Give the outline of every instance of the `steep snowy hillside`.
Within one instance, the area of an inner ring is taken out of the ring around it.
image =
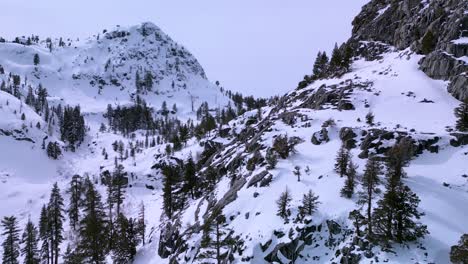
[[[209,82],[196,60],[155,26],[148,23],[127,29],[119,28],[83,41],[44,41],[17,39],[16,43],[0,43],[0,148],[1,200],[0,217],[15,215],[22,229],[29,219],[46,231],[52,223],[49,218],[61,210],[50,210],[57,204],[49,201],[49,191],[56,181],[65,201],[63,241],[56,248],[47,233],[40,238],[40,258],[45,259],[60,248],[59,263],[335,263],[449,263],[451,249],[468,230],[468,164],[468,106],[458,108],[467,97],[468,7],[466,1],[372,0],[354,20],[353,35],[349,41],[335,48],[331,57],[319,52],[311,74],[306,76],[297,89],[269,101],[233,94]],[[454,116],[454,108],[463,113]]]
[[[152,167],[156,156],[168,152],[167,147],[183,140],[187,146],[197,144],[191,140],[179,138],[179,130],[185,129],[191,136],[199,124],[205,122],[196,115],[200,111],[209,116],[234,110],[229,106],[239,106],[230,99],[233,95],[207,80],[203,69],[192,55],[183,47],[174,42],[154,24],[145,23],[129,28],[117,28],[85,40],[39,40],[37,36],[0,43],[0,171],[2,204],[0,208],[0,217],[15,215],[22,229],[30,218],[37,226],[42,205],[49,203],[49,193],[54,182],[58,182],[68,208],[69,197],[65,192],[73,175],[88,177],[94,182],[100,182],[104,173],[113,172],[116,164],[124,165],[128,190],[123,208],[126,216],[137,216],[140,212],[140,205],[144,204],[150,217],[147,221],[149,227],[157,226],[161,208],[159,191],[154,191],[160,184],[160,176],[154,174]],[[84,119],[86,136],[73,148],[69,136],[64,136],[66,106],[79,106]],[[77,243],[77,233],[70,230],[68,218],[65,225],[65,241],[61,245],[61,259],[68,244],[74,248]],[[106,188],[99,184],[102,197],[106,197]],[[109,113],[113,113],[112,123]]]
[[[453,113],[467,94],[465,59],[468,55],[463,37],[468,31],[466,1],[371,1],[356,19],[353,37],[344,45],[336,48],[330,61],[319,54],[313,75],[305,77],[298,88],[259,111],[251,111],[232,121],[217,135],[201,139],[205,149],[199,157],[200,171],[197,176],[204,194],[188,198],[178,193],[176,185],[164,199],[173,201],[164,213],[161,232],[153,235],[153,242],[138,255],[136,263],[161,263],[160,256],[172,263],[216,263],[216,259],[227,263],[449,263],[449,251],[468,230],[466,225],[468,193],[468,134],[455,128],[456,119]],[[381,162],[379,166],[383,171],[370,208],[365,204],[366,176],[370,174],[372,162]],[[339,152],[350,153],[352,162],[358,166],[356,176],[352,179],[348,168],[341,177],[334,166]],[[397,183],[412,199],[391,204]],[[406,215],[408,222],[391,218],[392,211],[396,215],[405,210],[397,204],[412,207],[413,215]],[[309,190],[317,195],[319,203],[315,213],[309,215],[302,210],[313,200]],[[341,192],[350,179],[353,183],[352,194],[348,199]],[[367,208],[377,220],[371,225],[377,230],[369,234]],[[189,153],[197,152],[189,148],[175,156],[180,159],[187,159]],[[393,159],[402,160],[395,175]],[[408,237],[404,240],[399,232],[407,227]],[[171,208],[180,199],[184,201],[184,206]],[[211,175],[217,175],[215,182],[210,182]],[[385,217],[391,220],[388,226],[384,221]],[[154,258],[155,250],[159,256]]]

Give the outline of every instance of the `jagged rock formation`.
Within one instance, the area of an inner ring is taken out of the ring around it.
[[[367,4],[353,22],[353,40],[378,41],[394,46],[399,49],[411,48],[415,52],[428,55],[420,60],[420,69],[432,78],[451,81],[447,90],[460,101],[468,97],[468,43],[466,39],[468,35],[468,2],[461,0],[434,0],[430,1],[412,0],[375,0]]]

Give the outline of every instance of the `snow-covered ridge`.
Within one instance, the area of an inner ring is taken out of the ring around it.
[[[128,28],[118,27],[111,31],[104,31],[94,37],[79,41],[65,40],[33,42],[30,46],[13,43],[0,43],[0,65],[9,73],[20,75],[36,86],[40,83],[48,89],[50,95],[73,105],[80,104],[85,112],[103,111],[108,104],[127,104],[137,95],[137,73],[141,83],[145,83],[145,77],[151,74],[151,91],[139,94],[150,104],[159,107],[164,100],[170,105],[182,101],[188,105],[195,99],[195,108],[205,100],[212,105],[225,105],[227,101],[217,87],[207,80],[203,69],[195,58],[183,47],[175,42],[152,23],[145,23]],[[40,61],[39,65],[34,65],[33,58],[35,54],[39,55]],[[191,109],[181,109],[187,113],[191,111]]]

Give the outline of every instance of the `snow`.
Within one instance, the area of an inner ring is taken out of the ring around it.
[[[421,197],[420,209],[426,214],[421,221],[427,225],[430,233],[422,242],[427,251],[420,250],[415,243],[406,248],[395,246],[396,254],[379,252],[381,259],[389,258],[388,263],[421,262],[448,263],[448,250],[463,233],[468,233],[466,204],[468,200],[468,180],[461,175],[468,175],[467,158],[468,146],[456,148],[449,145],[451,127],[456,123],[452,111],[460,103],[447,92],[447,82],[432,80],[417,69],[420,56],[406,50],[384,54],[383,60],[373,61],[358,60],[353,63],[351,72],[338,79],[321,80],[300,91],[314,91],[323,85],[340,85],[351,82],[372,84],[366,89],[355,89],[349,99],[356,108],[351,111],[340,111],[330,105],[321,110],[299,108],[305,98],[295,98],[287,107],[286,111],[295,111],[307,117],[307,121],[299,121],[292,127],[277,118],[271,128],[263,133],[258,142],[270,147],[275,136],[285,134],[303,139],[289,159],[279,161],[275,169],[269,171],[273,177],[269,187],[242,187],[237,194],[237,199],[223,209],[230,227],[245,240],[246,256],[255,256],[251,263],[266,263],[262,258],[273,249],[262,252],[258,245],[272,239],[276,243],[289,242],[289,237],[275,238],[273,231],[287,232],[298,225],[292,221],[285,223],[277,214],[276,200],[287,187],[292,193],[292,215],[296,215],[303,195],[311,190],[321,198],[318,212],[312,216],[312,223],[318,225],[329,219],[333,219],[345,227],[350,227],[348,213],[357,208],[356,199],[344,199],[339,194],[344,182],[333,170],[335,155],[341,144],[339,134],[340,128],[347,127],[365,130],[372,128],[406,132],[416,138],[440,137],[438,154],[425,152],[413,160],[406,170],[409,177],[403,180]],[[177,117],[186,120],[195,116],[191,108],[192,98],[197,98],[194,103],[195,110],[204,101],[208,101],[210,106],[224,106],[230,101],[217,87],[206,79],[202,69],[193,57],[187,53],[178,71],[168,65],[177,62],[168,50],[172,47],[182,50],[154,25],[147,25],[152,33],[159,32],[161,39],[139,35],[140,26],[126,29],[130,34],[127,41],[105,38],[72,42],[70,47],[60,47],[51,53],[41,45],[25,46],[10,43],[0,44],[0,63],[6,71],[28,77],[28,84],[43,84],[48,89],[52,103],[79,104],[85,113],[86,124],[91,128],[81,147],[74,153],[68,152],[58,161],[49,160],[41,146],[42,140],[47,134],[42,118],[26,105],[10,95],[0,91],[0,129],[14,133],[11,137],[0,132],[0,201],[9,201],[0,205],[0,217],[13,214],[18,216],[23,227],[29,216],[36,221],[42,205],[47,202],[51,185],[57,181],[63,192],[73,174],[87,175],[96,179],[103,170],[112,170],[118,153],[112,151],[112,143],[119,139],[128,144],[132,140],[111,132],[99,132],[99,125],[106,122],[102,115],[108,105],[126,105],[132,103],[135,68],[146,68],[159,73],[161,78],[152,91],[142,97],[157,110],[164,100],[170,106],[177,102]],[[146,209],[149,243],[139,248],[135,263],[168,263],[169,259],[162,259],[157,255],[158,243],[162,221],[161,174],[152,168],[158,156],[164,152],[164,145],[142,150],[134,159],[122,161],[126,171],[132,174],[123,209],[128,216],[136,217],[141,201]],[[180,218],[183,227],[202,222],[209,203],[204,197],[190,202]],[[212,140],[225,144],[221,156],[230,161],[238,155],[253,155],[246,151],[246,146],[232,139],[219,138],[215,135]],[[328,129],[330,141],[320,145],[312,145],[311,140],[313,133],[322,129],[322,124],[332,117],[337,124]],[[321,244],[318,248],[306,247],[304,253],[321,257],[319,263],[331,263],[335,251]],[[189,155],[196,157],[203,149],[193,138],[174,156],[185,159]],[[219,201],[230,189],[230,178],[224,177],[217,185],[212,196]],[[104,85],[99,95],[97,85],[90,84],[95,75],[107,80],[117,78],[122,86]],[[228,125],[238,132],[245,128],[245,120],[257,112],[251,110]],[[243,167],[235,172],[248,180],[265,169],[260,167],[250,173]],[[366,160],[358,158],[359,149],[353,149],[354,160],[359,165],[358,172],[362,174]],[[374,112],[377,124],[372,127],[363,122],[368,111]],[[263,108],[263,116],[277,117],[273,107]],[[109,59],[116,68],[114,72],[106,72],[103,67]],[[293,174],[294,166],[301,166],[301,181]],[[41,59],[40,65],[34,66],[31,61],[36,52]],[[200,236],[192,236],[188,245],[199,245]],[[134,136],[140,140],[145,138],[144,131],[137,131]],[[135,59],[138,51],[147,52],[143,59]],[[103,148],[110,154],[107,160],[101,155]],[[25,137],[30,138],[33,142],[16,140]],[[391,140],[383,143],[389,146],[395,142]],[[42,130],[35,127],[37,122],[41,123]],[[21,120],[21,113],[25,113],[26,121]],[[80,75],[80,79],[71,78],[73,74]],[[373,260],[365,259],[362,263],[369,263]],[[133,72],[125,77],[124,72]],[[0,74],[0,80],[7,78]],[[326,230],[320,234],[326,236]]]
[[[462,37],[458,39],[452,41],[452,43],[459,45],[466,44],[468,44],[468,37]]]

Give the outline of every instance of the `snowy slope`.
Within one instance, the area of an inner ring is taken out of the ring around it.
[[[259,111],[249,111],[221,128],[230,132],[222,136],[219,130],[213,131],[199,141],[193,138],[173,156],[180,159],[199,158],[205,146],[213,144],[218,146],[208,163],[201,165],[197,175],[201,180],[209,165],[223,171],[213,191],[194,200],[189,198],[184,208],[171,219],[167,219],[162,210],[162,174],[154,165],[166,160],[164,144],[142,149],[135,157],[120,161],[131,176],[123,209],[127,216],[137,216],[140,203],[145,203],[147,219],[147,245],[139,247],[135,263],[201,263],[202,226],[217,206],[227,218],[227,225],[243,242],[243,253],[236,252],[234,263],[289,263],[288,254],[301,255],[294,263],[325,263],[340,262],[341,251],[353,244],[352,224],[348,217],[349,212],[360,207],[356,204],[357,198],[345,199],[339,195],[345,180],[334,172],[335,155],[344,140],[352,145],[353,161],[357,164],[360,179],[369,153],[381,155],[402,136],[410,136],[418,147],[418,154],[405,169],[409,176],[403,180],[421,199],[420,210],[425,213],[421,221],[428,226],[430,234],[420,241],[404,245],[394,245],[393,252],[385,252],[376,247],[366,249],[373,256],[361,258],[361,263],[374,263],[378,260],[388,263],[449,263],[448,251],[468,229],[466,225],[468,196],[468,145],[453,143],[465,135],[454,133],[453,109],[461,103],[447,92],[448,81],[431,79],[419,69],[422,56],[409,49],[399,50],[388,45],[379,59],[369,60],[359,57],[352,62],[351,71],[340,77],[318,80],[303,89],[296,89]],[[211,107],[225,106],[231,101],[218,87],[207,80],[202,68],[193,56],[150,22],[139,26],[113,29],[84,40],[65,40],[63,47],[54,39],[51,52],[46,41],[28,46],[12,43],[0,43],[0,64],[5,71],[0,80],[7,81],[10,73],[21,76],[21,91],[25,95],[29,85],[36,87],[41,84],[48,89],[50,104],[81,105],[89,129],[85,140],[76,152],[65,152],[58,162],[48,158],[41,146],[44,139],[59,141],[57,126],[50,132],[42,116],[13,96],[0,91],[0,197],[0,217],[15,214],[23,227],[29,216],[36,221],[42,205],[47,202],[51,185],[57,181],[63,192],[73,174],[87,175],[96,180],[103,171],[112,170],[119,153],[112,150],[112,142],[121,141],[126,145],[145,140],[145,131],[136,131],[133,139],[111,131],[100,131],[100,124],[108,121],[102,116],[108,105],[129,105],[136,97],[136,74],[150,72],[155,77],[153,90],[140,94],[157,113],[164,100],[169,107],[176,103],[178,110],[173,116],[182,120],[195,119],[194,111],[206,100]],[[320,204],[317,212],[306,222],[285,221],[277,215],[276,199],[287,187],[292,193],[291,213],[295,217],[304,194],[312,189],[319,197]],[[274,140],[280,134],[296,140],[295,152],[286,159],[280,159],[275,169],[268,169],[263,161],[250,170],[246,166],[257,150],[263,158]],[[174,222],[178,224],[178,232],[172,239],[183,242],[181,247],[173,247],[163,236]],[[74,241],[74,233],[67,231],[62,248]],[[366,124],[365,117],[370,112],[375,113],[375,125]],[[260,177],[261,181],[271,176],[271,181],[263,186],[252,182]],[[377,12],[378,18],[392,9],[385,7]],[[301,180],[292,172],[296,166],[300,166]],[[162,248],[171,253],[164,258],[157,253]],[[34,53],[40,56],[40,65],[33,65]],[[318,140],[323,130],[328,134],[329,140]],[[372,42],[359,42],[365,48]],[[102,153],[104,148],[109,155],[107,160]],[[332,118],[335,124],[324,126]],[[105,189],[98,186],[104,195]]]
[[[337,79],[321,80],[302,90],[294,90],[286,96],[287,100],[284,108],[275,107],[263,109],[263,120],[249,127],[244,124],[248,116],[255,116],[254,112],[248,113],[229,124],[239,133],[253,128],[255,134],[243,143],[235,139],[210,138],[224,144],[211,164],[228,166],[237,156],[246,161],[254,154],[247,149],[254,144],[259,144],[262,156],[266,156],[266,147],[271,147],[274,136],[286,134],[290,137],[298,137],[304,141],[296,146],[296,152],[286,160],[281,160],[275,169],[268,171],[262,163],[252,173],[242,165],[234,173],[242,183],[235,200],[224,206],[223,213],[228,219],[228,226],[245,241],[245,252],[235,263],[241,263],[240,258],[250,256],[249,263],[269,263],[265,259],[279,244],[292,242],[291,236],[277,237],[274,233],[281,232],[288,234],[294,229],[293,238],[298,235],[297,228],[313,225],[323,227],[322,231],[311,234],[315,242],[301,251],[302,257],[294,263],[329,263],[340,260],[335,255],[335,251],[350,243],[350,236],[339,234],[339,243],[331,246],[326,243],[330,235],[326,229],[327,221],[333,220],[345,230],[352,230],[353,226],[348,217],[349,212],[358,208],[356,196],[351,200],[340,197],[340,190],[345,182],[334,171],[334,159],[342,141],[340,135],[344,128],[350,128],[358,135],[356,139],[358,147],[365,138],[359,131],[379,130],[398,133],[406,133],[416,141],[427,142],[436,138],[437,154],[426,149],[412,161],[407,170],[408,178],[404,180],[421,198],[420,208],[425,214],[421,221],[428,226],[430,234],[423,240],[403,246],[395,245],[392,253],[386,253],[374,248],[375,257],[361,259],[362,263],[372,263],[377,258],[388,263],[449,263],[448,255],[450,247],[456,243],[461,235],[468,232],[468,227],[464,224],[468,218],[468,211],[463,209],[468,201],[467,159],[468,147],[452,147],[449,142],[453,137],[450,129],[455,122],[452,110],[460,103],[446,92],[447,82],[430,79],[418,69],[418,62],[421,57],[408,50],[385,53],[381,60],[372,61],[358,60],[353,63],[351,72]],[[193,258],[197,253],[201,237],[199,233],[192,233],[184,226],[195,226],[203,222],[200,217],[210,213],[209,200],[220,201],[233,190],[229,174],[218,183],[215,193],[191,202],[189,206],[179,218],[187,244],[196,247],[180,253],[178,261],[190,259],[196,263],[200,261]],[[286,187],[292,192],[292,216],[296,215],[303,195],[311,189],[320,197],[320,205],[317,213],[312,218],[312,224],[306,225],[293,222],[285,223],[277,214],[276,200]],[[343,92],[339,87],[344,87],[347,100],[354,106],[354,110],[340,110],[332,103],[324,103],[322,109],[314,110],[304,104],[323,87],[331,91]],[[318,145],[310,143],[314,133],[322,130],[322,124],[331,118],[337,123],[327,130],[331,141]],[[249,187],[249,182],[264,171],[272,175],[272,181],[268,187]],[[148,255],[157,248],[154,244],[143,251],[136,263],[161,263],[159,257],[149,262]],[[362,151],[359,147],[351,150],[355,161],[359,166],[358,174],[362,175],[366,158],[359,158]],[[370,126],[363,121],[370,110],[375,114],[376,125]],[[292,113],[296,121],[291,125],[286,124],[282,117],[286,113]],[[295,166],[300,166],[302,179],[299,183],[293,173]],[[381,142],[383,147],[394,145],[395,140],[374,139]],[[269,245],[266,249],[260,245]]]
[[[48,47],[49,41],[40,41],[29,46],[13,43],[0,43],[0,65],[4,71],[0,76],[0,82],[11,82],[10,75],[18,75],[22,79],[19,87],[22,100],[0,90],[0,198],[3,202],[0,206],[0,218],[11,215],[18,216],[21,229],[29,218],[37,222],[42,205],[48,202],[50,188],[57,181],[64,195],[72,175],[77,174],[97,179],[101,171],[114,169],[114,159],[119,154],[112,151],[112,142],[120,139],[126,145],[135,140],[144,140],[145,132],[137,132],[133,139],[123,137],[120,133],[99,132],[100,124],[109,122],[103,116],[108,104],[115,106],[133,104],[136,94],[135,83],[136,71],[140,72],[142,79],[145,72],[151,72],[154,84],[152,90],[140,95],[156,114],[164,101],[170,107],[177,103],[177,113],[171,114],[171,118],[178,118],[183,121],[196,118],[194,111],[205,101],[213,108],[226,106],[231,100],[214,84],[207,80],[203,69],[192,55],[153,24],[145,23],[129,28],[119,28],[85,40],[63,40],[66,45],[60,46],[58,39],[52,41],[52,52]],[[55,161],[48,158],[42,146],[43,142],[60,141],[60,134],[57,124],[49,130],[44,119],[25,103],[24,99],[30,86],[35,90],[40,85],[47,88],[49,105],[80,105],[89,131],[78,152],[64,152],[61,158]],[[160,213],[161,205],[159,191],[160,178],[151,168],[157,154],[164,153],[164,148],[159,146],[136,154],[135,159],[122,162],[128,172],[134,175],[130,180],[124,210],[128,216],[137,216],[140,205],[143,201],[149,216],[147,226],[158,226]],[[69,241],[73,241],[73,234],[67,231],[65,237],[67,241],[62,244],[62,253]],[[40,63],[34,66],[33,59],[35,54],[39,55]],[[101,155],[103,148],[109,152],[108,161]],[[151,191],[146,185],[157,189]],[[23,112],[26,120],[21,119]],[[100,188],[104,195],[104,186]],[[35,127],[39,122],[40,128]]]

